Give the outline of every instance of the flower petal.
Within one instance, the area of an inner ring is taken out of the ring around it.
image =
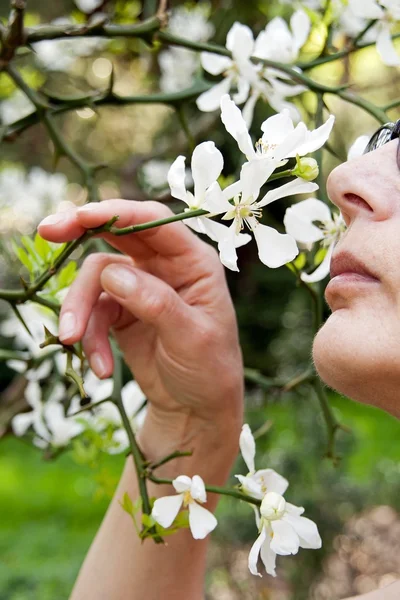
[[[232,59],[228,57],[206,52],[201,52],[201,63],[204,70],[211,74],[215,76],[220,75],[231,67],[232,67],[233,63]]]
[[[216,517],[208,510],[195,502],[189,504],[189,525],[194,539],[204,539],[210,532],[214,530],[218,523]]]
[[[271,227],[259,223],[253,228],[253,232],[258,248],[258,254],[262,263],[271,268],[277,268],[293,260],[298,255],[298,249],[294,238],[286,234],[281,234]]]
[[[34,423],[35,414],[32,410],[31,412],[18,414],[12,419],[11,424],[12,429],[14,433],[17,437],[23,436],[29,427]]]
[[[255,441],[250,428],[248,424],[243,424],[239,440],[239,445],[240,449],[243,459],[247,466],[249,473],[253,473],[255,470],[255,464],[254,462],[256,451]]]
[[[203,217],[197,220],[201,220],[203,225],[204,230],[200,233],[204,233],[210,237],[214,241],[218,242],[226,237],[228,227],[218,222],[208,218]],[[245,245],[251,241],[251,235],[241,233],[235,236],[234,240],[235,248],[241,247]],[[192,222],[192,219],[188,220]]]
[[[275,569],[276,565],[276,554],[271,548],[270,542],[267,538],[265,542],[261,548],[261,559],[265,567],[267,574],[272,575],[270,576],[276,577],[276,573]]]
[[[233,96],[234,102],[238,105],[243,104],[248,99],[250,91],[251,86],[249,80],[244,76],[240,76],[237,81],[237,92]]]
[[[289,482],[282,476],[272,469],[265,469],[263,470],[258,470],[255,474],[258,480],[262,480],[264,489],[265,489],[264,494],[268,492],[274,492],[283,496],[289,486]]]
[[[203,503],[206,502],[207,497],[206,493],[205,486],[203,479],[198,475],[193,475],[192,482],[190,492],[191,495],[194,500],[197,500]]]
[[[248,495],[257,499],[262,499],[264,495],[262,488],[259,482],[255,479],[254,475],[249,475],[245,476],[241,475],[234,475],[239,481],[242,487],[242,491]]]
[[[168,172],[168,177],[167,177],[171,192],[172,196],[183,201],[187,204],[187,193],[185,185],[185,156],[178,156],[171,166]]]
[[[376,43],[376,48],[381,58],[385,65],[390,66],[400,66],[400,57],[395,48],[391,35],[390,26],[382,23],[380,25]]]
[[[223,265],[227,268],[234,271],[239,271],[237,264],[236,239],[236,224],[234,220],[230,227],[227,227],[226,236],[218,242],[218,248],[220,255],[220,259]]]
[[[357,137],[351,146],[348,151],[347,160],[350,160],[362,156],[371,137],[367,135],[363,135],[358,137]]]
[[[257,575],[261,577],[261,575],[258,571],[257,566],[258,559],[263,545],[266,541],[267,537],[267,534],[265,526],[263,526],[259,536],[254,543],[250,551],[248,559],[248,567],[250,571],[253,575]],[[268,545],[270,543],[267,541]]]
[[[228,199],[234,195],[234,193],[230,196],[223,193],[219,184],[216,180],[215,182],[211,184],[206,193],[205,198],[204,208],[213,214],[218,214],[225,213],[231,210],[233,206],[229,203]],[[240,192],[240,187],[238,191]],[[239,184],[241,183],[237,182]]]
[[[251,127],[253,120],[255,107],[260,96],[259,92],[253,92],[249,97],[242,111],[242,115],[248,129]]]
[[[325,257],[322,262],[312,274],[301,273],[301,278],[303,282],[309,283],[313,283],[318,282],[324,279],[329,275],[330,267],[331,260],[335,245],[333,242],[328,249]]]
[[[271,190],[266,194],[262,200],[257,203],[259,207],[263,207],[278,199],[289,196],[299,194],[308,193],[312,193],[318,189],[318,185],[313,182],[307,182],[300,178],[296,178],[288,183]]]
[[[325,123],[316,129],[312,131],[307,131],[305,143],[298,147],[295,153],[291,154],[291,156],[296,156],[296,154],[303,156],[309,153],[311,153],[322,147],[328,139],[333,127],[335,120],[334,114],[330,116]]]
[[[291,17],[290,22],[291,30],[292,28],[294,46],[297,53],[307,40],[310,32],[311,24],[310,18],[304,10],[301,9],[294,12]]]
[[[165,528],[170,527],[177,515],[182,505],[183,501],[183,495],[181,494],[176,495],[166,496],[155,500],[152,511],[151,515],[158,524]]]
[[[221,100],[221,119],[227,131],[237,142],[240,150],[248,158],[255,156],[255,152],[249,132],[245,121],[240,110],[227,93]]]
[[[284,224],[287,233],[296,239],[296,241],[305,244],[312,244],[324,238],[324,233],[319,227],[313,224],[314,221],[328,222],[332,221],[331,213],[328,206],[323,202],[317,199],[310,198],[293,205],[287,209],[284,218]]]
[[[191,478],[185,475],[181,475],[176,478],[172,481],[173,486],[178,493],[180,493],[185,492],[190,490],[192,482]]]
[[[254,37],[252,31],[249,27],[238,22],[235,22],[231,28],[227,35],[226,46],[232,53],[234,60],[238,57],[240,59],[249,58],[252,54],[254,47]]]
[[[283,520],[291,525],[298,535],[300,542],[300,547],[310,549],[319,549],[323,545],[316,524],[311,520],[302,516],[295,515],[286,513],[283,518]]]
[[[298,552],[300,541],[298,536],[291,524],[282,520],[277,520],[275,521],[271,521],[271,525],[273,532],[273,537],[271,541],[271,548],[276,554],[283,555],[295,554]]]
[[[196,103],[198,109],[204,112],[211,112],[218,109],[220,106],[221,99],[224,95],[228,93],[231,87],[232,81],[232,77],[225,77],[222,81],[217,84],[213,86],[208,90],[204,92],[197,98]]]
[[[281,113],[271,116],[262,123],[261,128],[264,134],[262,139],[266,143],[272,145],[280,145],[290,133],[292,133],[294,129],[293,123],[288,110],[283,110]]]
[[[350,5],[351,10],[356,16],[367,19],[380,19],[383,17],[384,13],[382,9],[379,5],[376,0],[351,0]]]
[[[194,149],[192,157],[191,166],[192,174],[194,182],[194,193],[196,206],[201,206],[204,201],[205,192],[208,187],[217,180],[221,173],[224,163],[222,154],[215,146],[214,142],[208,141],[200,144]]]

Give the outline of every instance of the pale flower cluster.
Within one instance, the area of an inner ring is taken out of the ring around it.
[[[242,167],[239,180],[222,190],[218,182],[224,163],[223,156],[213,142],[204,142],[196,147],[192,155],[191,170],[194,183],[194,192],[188,191],[185,184],[185,157],[179,156],[170,168],[168,179],[172,196],[185,202],[189,210],[204,209],[208,214],[185,220],[186,224],[198,232],[207,235],[218,244],[221,262],[230,270],[238,270],[236,249],[250,241],[251,236],[242,232],[245,227],[253,235],[257,245],[260,260],[268,267],[276,268],[294,260],[298,253],[296,241],[292,235],[279,233],[275,228],[261,223],[263,209],[277,199],[299,194],[309,194],[319,188],[306,175],[307,169],[293,170],[294,179],[269,191],[260,199],[261,189],[277,168],[286,164],[289,158],[299,159],[321,147],[329,137],[334,121],[333,115],[321,126],[313,131],[308,130],[302,121],[295,127],[287,109],[267,119],[262,125],[262,136],[254,146],[241,111],[229,96],[225,94],[221,101],[221,117],[227,131],[233,136],[246,160]],[[228,227],[213,219],[220,214],[222,221],[232,222]]]
[[[193,79],[200,66],[200,61],[197,53],[185,48],[173,47],[163,51],[159,54],[159,64],[161,73],[160,82],[160,87],[163,92],[176,92],[186,88],[190,88],[193,83]],[[206,42],[214,33],[214,26],[208,21],[208,17],[210,10],[210,6],[204,3],[190,6],[185,5],[174,8],[169,19],[168,30],[172,34],[198,42]]]
[[[298,121],[300,117],[298,110],[287,98],[295,96],[306,89],[301,85],[295,85],[285,73],[264,65],[261,59],[276,60],[277,55],[281,63],[293,64],[297,59],[301,49],[307,40],[311,25],[310,19],[305,11],[300,9],[293,14],[290,20],[290,26],[280,17],[273,18],[260,33],[256,39],[248,26],[235,22],[227,35],[226,46],[232,57],[203,52],[201,56],[202,65],[205,71],[214,76],[222,75],[223,79],[197,98],[197,107],[203,111],[213,111],[219,108],[222,97],[234,89],[233,99],[237,105],[244,104],[243,113],[247,126],[251,125],[255,105],[260,97],[278,112],[287,107],[293,120]]]
[[[72,37],[52,40],[44,40],[33,44],[32,47],[41,66],[48,70],[57,71],[67,71],[75,62],[78,57],[87,57],[100,50],[104,49],[108,43],[104,38],[92,37]],[[75,23],[70,17],[61,17],[51,22],[55,25],[63,25],[66,30]]]
[[[59,210],[64,206],[68,206],[67,202],[67,178],[61,173],[49,173],[38,167],[34,167],[27,173],[22,169],[16,166],[10,166],[0,171],[0,234],[13,233],[27,234],[32,233],[40,220],[46,215]]]
[[[285,500],[284,495],[288,486],[287,480],[271,469],[255,470],[255,441],[249,427],[246,423],[242,429],[239,442],[242,455],[249,471],[246,476],[238,475],[241,490],[244,494],[261,501],[260,508],[254,505],[256,524],[259,534],[251,549],[248,561],[249,570],[254,575],[259,575],[257,564],[260,556],[268,575],[276,576],[275,567],[277,555],[297,554],[299,548],[319,549],[322,543],[316,525],[310,519],[303,517],[304,509],[291,504]],[[203,539],[217,527],[217,520],[213,514],[202,505],[207,501],[206,487],[202,478],[198,475],[191,477],[182,474],[172,482],[177,494],[158,498],[154,503],[151,516],[162,527],[167,528],[171,526],[182,508],[188,510],[190,531],[195,539]]]
[[[72,397],[67,412],[65,406],[68,396],[65,384],[58,382],[46,388],[45,381],[53,372],[59,378],[65,374],[66,366],[66,355],[49,347],[42,349],[38,346],[44,341],[44,326],[56,334],[57,324],[52,312],[32,303],[27,303],[19,307],[20,314],[29,328],[29,332],[12,311],[0,324],[0,334],[5,337],[12,337],[14,348],[21,350],[21,360],[8,360],[7,366],[19,373],[23,373],[28,382],[24,392],[24,397],[31,410],[17,415],[13,418],[11,425],[16,436],[23,436],[30,430],[33,434],[33,443],[42,449],[49,446],[57,448],[67,446],[71,440],[88,428],[101,433],[111,428],[111,436],[107,438],[103,448],[106,452],[113,454],[126,451],[129,446],[129,441],[118,410],[114,403],[103,401],[112,397],[113,379],[99,380],[90,369],[84,375],[84,387],[92,404],[99,404],[90,411],[74,415],[81,409],[79,396]],[[130,381],[121,390],[123,405],[135,431],[141,426],[145,415],[145,396],[135,381]],[[28,359],[35,359],[39,366],[27,369]],[[73,366],[79,373],[80,361],[74,356]]]
[[[0,102],[0,120],[2,125],[8,125],[25,117],[26,117],[35,111],[35,107],[29,99],[21,90],[16,90],[10,97],[5,99]]]

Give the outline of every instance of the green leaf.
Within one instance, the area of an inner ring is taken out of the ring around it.
[[[327,249],[325,248],[320,248],[315,255],[314,260],[314,266],[315,264],[317,266],[321,264],[326,255],[327,251]]]
[[[41,258],[37,253],[34,242],[29,236],[22,236],[21,239],[22,244],[24,245],[27,251],[27,252],[31,259],[33,265],[35,265],[39,268],[43,267],[44,262]]]
[[[18,258],[22,264],[26,267],[30,274],[33,270],[33,266],[30,258],[23,248],[17,247],[16,246],[15,251],[15,252]]]
[[[156,523],[152,516],[150,515],[148,515],[144,513],[142,515],[142,522],[144,526],[150,528],[154,527],[155,523]]]
[[[34,247],[37,253],[42,259],[45,263],[48,259],[49,255],[51,252],[51,248],[49,243],[45,240],[37,233],[35,236],[34,241]]]
[[[74,280],[77,274],[77,263],[74,261],[70,261],[60,272],[57,279],[58,284],[58,288],[61,289],[70,286]]]
[[[131,517],[134,514],[133,505],[132,501],[128,494],[125,492],[123,496],[122,502],[120,502],[121,506],[125,512],[127,512]]]

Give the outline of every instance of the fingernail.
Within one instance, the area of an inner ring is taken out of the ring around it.
[[[71,312],[67,312],[61,316],[59,327],[59,339],[62,341],[70,337],[75,333],[76,325],[76,319],[75,315]]]
[[[106,365],[100,352],[94,352],[90,357],[90,364],[92,369],[96,375],[100,378],[102,378],[106,376]]]
[[[94,211],[98,209],[98,203],[89,203],[78,208],[77,211],[79,213],[85,213]]]
[[[105,268],[102,274],[102,282],[107,291],[111,292],[113,294],[122,298],[127,298],[135,291],[137,279],[133,271],[127,267],[114,265],[110,265]]]
[[[65,213],[56,213],[58,214],[53,214],[48,216],[42,220],[39,224],[39,226],[46,225],[54,225],[60,223],[65,220]]]

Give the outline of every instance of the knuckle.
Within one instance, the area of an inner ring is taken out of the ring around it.
[[[176,305],[173,299],[173,295],[169,292],[165,292],[160,294],[152,294],[146,298],[146,312],[150,321],[155,322],[173,311]]]

